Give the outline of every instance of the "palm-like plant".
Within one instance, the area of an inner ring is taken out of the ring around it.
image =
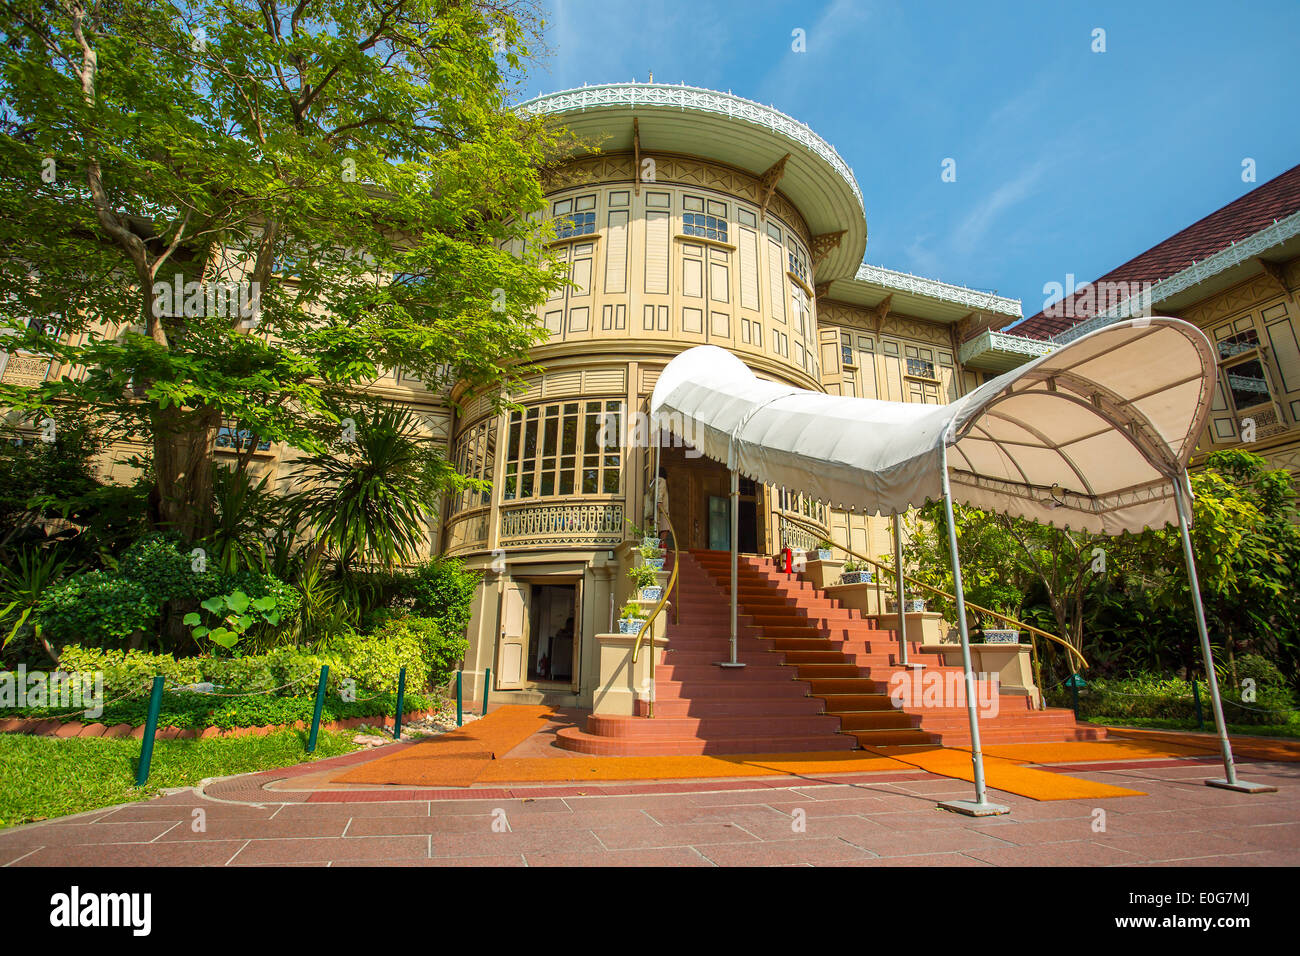
[[[379,405],[351,415],[355,428],[345,428],[338,441],[328,450],[297,461],[296,489],[289,502],[294,517],[313,531],[316,541],[309,560],[315,564],[328,550],[344,568],[358,559],[390,568],[416,556],[427,532],[428,512],[434,498],[455,484],[455,472],[430,439],[418,432],[416,415],[409,409]]]
[[[14,566],[0,566],[0,622],[8,628],[0,647],[6,647],[21,634],[31,631],[47,655],[57,662],[57,651],[28,624],[45,590],[63,576],[67,561],[59,559],[55,553],[23,548],[17,551]]]
[[[213,487],[215,527],[204,543],[209,547],[211,558],[221,570],[231,572],[243,569],[264,569],[267,563],[267,552],[273,531],[280,525],[283,502],[267,490],[269,475],[255,482],[244,470],[218,467],[213,470]]]

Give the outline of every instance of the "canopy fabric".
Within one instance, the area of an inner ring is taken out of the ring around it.
[[[717,346],[694,347],[670,361],[656,384],[651,402],[652,422],[753,480],[803,492],[836,508],[875,514],[894,514],[942,497],[945,466],[954,501],[1055,525],[1112,535],[1177,522],[1173,483],[1181,477],[1207,422],[1215,386],[1216,360],[1209,341],[1196,327],[1176,318],[1131,319],[1099,330],[986,383],[951,404],[938,406],[835,396],[759,379],[737,356]]]

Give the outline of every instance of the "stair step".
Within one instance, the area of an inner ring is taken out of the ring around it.
[[[730,556],[725,552],[682,552],[665,647],[656,653],[655,718],[648,718],[649,701],[637,700],[635,717],[591,716],[586,729],[562,728],[556,744],[571,751],[598,755],[745,754],[855,750],[860,747],[967,745],[970,726],[965,707],[897,707],[889,695],[891,682],[902,670],[896,663],[900,648],[888,617],[868,617],[821,592],[795,574],[786,574],[765,556],[743,556],[737,570],[737,657],[746,667],[732,670],[716,666],[730,657]],[[997,717],[980,719],[981,738],[991,743],[1037,740],[1102,739],[1104,731],[1075,724],[1071,711],[1032,711],[1024,696],[1000,695]],[[910,640],[908,658],[950,681],[961,669],[944,665],[941,654],[920,655],[918,641]]]
[[[765,736],[749,736],[703,740],[697,737],[627,738],[609,738],[588,734],[573,728],[562,728],[557,734],[557,741],[563,749],[594,755],[658,756],[667,755],[804,753],[854,750],[857,742],[847,735]]]

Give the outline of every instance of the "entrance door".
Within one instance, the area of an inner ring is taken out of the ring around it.
[[[575,584],[536,584],[531,587],[531,640],[528,652],[528,680],[536,682],[554,682],[572,685],[576,682],[578,640],[576,619],[577,603],[577,589]]]
[[[718,496],[710,496],[708,507],[708,530],[709,550],[730,550],[730,516],[727,498]]]
[[[738,507],[738,550],[743,553],[758,553],[758,538],[757,507],[754,499],[741,497]]]
[[[497,648],[496,673],[496,688],[501,690],[522,689],[525,679],[525,660],[528,641],[528,626],[529,622],[527,584],[507,583],[502,594],[499,612],[500,630]]]

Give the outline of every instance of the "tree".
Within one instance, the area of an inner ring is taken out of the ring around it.
[[[1284,469],[1269,469],[1264,458],[1241,449],[1213,452],[1190,478],[1193,491],[1192,544],[1211,637],[1222,647],[1228,669],[1234,670],[1237,651],[1244,646],[1282,661],[1291,674],[1300,652],[1296,619],[1295,570],[1300,562],[1300,533],[1293,480]],[[1184,662],[1190,671],[1198,664],[1190,591],[1179,534],[1176,528],[1150,530],[1119,543],[1118,558],[1131,580],[1128,588],[1146,591],[1158,607],[1170,608],[1183,635],[1178,642],[1189,649]]]
[[[357,413],[332,447],[294,463],[298,489],[288,501],[290,513],[314,532],[317,540],[310,559],[312,564],[330,550],[344,569],[361,558],[370,558],[390,569],[398,562],[413,559],[427,532],[429,511],[439,490],[460,480],[429,439],[419,434],[413,411],[388,405]]]
[[[495,394],[513,379],[518,358],[544,336],[532,309],[564,280],[545,258],[546,225],[528,215],[544,202],[538,170],[549,158],[557,133],[506,108],[506,93],[540,27],[527,4],[461,0],[304,0],[288,8],[272,0],[202,0],[184,5],[138,0],[13,0],[0,11],[0,91],[8,111],[0,137],[0,289],[13,346],[51,354],[69,373],[35,387],[0,386],[0,402],[37,415],[62,403],[108,425],[112,439],[141,439],[152,449],[151,521],[192,541],[211,531],[214,444],[223,425],[314,453],[323,453],[341,395],[372,383],[384,368],[399,368],[435,387],[450,376]]]
[[[1086,631],[1085,601],[1095,582],[1093,556],[1094,536],[955,504],[953,510],[966,599],[1012,618],[1040,626],[1035,619],[1042,610],[1048,617],[1042,629],[1053,631],[1077,650],[1082,649]],[[918,567],[917,578],[932,586],[954,593],[946,515],[941,502],[935,502],[920,511],[905,553],[908,561]],[[939,608],[951,616],[956,612],[949,601],[939,601]],[[1070,654],[1066,665],[1072,672],[1078,665]],[[1047,607],[1035,607],[1040,597]],[[974,618],[984,625],[978,612]],[[1042,682],[1041,669],[1036,678]]]
[[[1179,530],[1169,526],[1110,538],[1067,530],[955,505],[958,544],[968,599],[1030,622],[1041,612],[1050,616],[1050,628],[1085,655],[1096,669],[1170,669],[1177,662],[1190,674],[1200,666],[1200,653]],[[1192,543],[1211,636],[1223,649],[1229,671],[1239,649],[1263,653],[1294,674],[1300,653],[1299,603],[1294,588],[1295,568],[1300,567],[1300,533],[1293,481],[1286,471],[1268,469],[1263,458],[1241,450],[1212,453],[1190,477],[1193,493]],[[921,511],[906,552],[917,578],[952,592],[945,517],[941,505],[933,504]]]

